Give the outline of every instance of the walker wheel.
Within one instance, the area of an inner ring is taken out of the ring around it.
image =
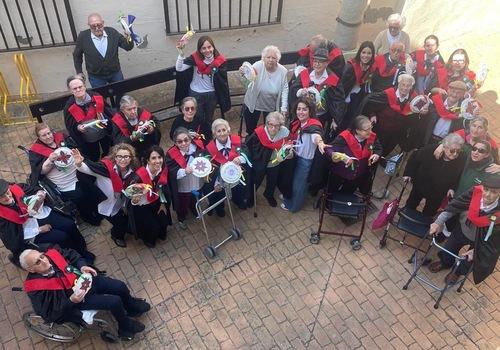
[[[437,303],[434,305],[434,309],[438,309],[439,305]]]
[[[462,290],[462,285],[460,285],[457,290],[457,291],[459,294]]]
[[[313,244],[318,244],[320,239],[320,237],[318,233],[311,233],[310,242]]]
[[[229,232],[231,236],[234,240],[239,240],[242,236],[241,230],[240,230],[237,228],[231,228]]]
[[[350,243],[352,247],[353,250],[356,251],[360,249],[361,247],[361,245],[358,239],[354,238],[352,239],[351,239]]]
[[[217,254],[216,250],[213,246],[209,245],[204,248],[204,253],[207,258],[214,258]]]
[[[387,242],[386,243],[386,239],[382,239],[380,242],[380,248],[384,248],[385,247]]]
[[[390,192],[387,188],[384,192],[384,196],[383,196],[386,200],[389,196]]]
[[[404,290],[407,290],[408,288],[408,286],[406,285],[405,286],[404,285],[402,289]]]
[[[108,343],[116,343],[118,342],[118,338],[114,335],[106,331],[104,331],[100,333],[100,335],[102,340]]]

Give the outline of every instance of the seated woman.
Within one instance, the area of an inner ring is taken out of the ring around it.
[[[244,98],[243,114],[246,124],[246,131],[248,135],[252,134],[259,123],[261,114],[266,117],[268,113],[275,111],[280,111],[286,116],[288,105],[288,94],[287,69],[279,63],[282,56],[277,46],[269,45],[264,48],[261,55],[261,60],[256,62],[252,65],[257,75],[254,82],[249,84]],[[245,71],[243,66],[239,70],[241,74]]]
[[[78,170],[86,174],[92,175],[96,177],[96,183],[100,190],[106,195],[107,199],[101,202],[98,206],[99,213],[112,224],[111,237],[117,246],[122,247],[126,247],[125,237],[128,226],[128,219],[125,205],[126,201],[125,197],[122,191],[129,185],[130,177],[140,164],[136,157],[134,147],[126,143],[121,143],[112,147],[108,156],[97,162],[92,161],[84,158],[76,148],[73,151],[74,160]]]
[[[94,226],[99,226],[102,219],[98,213],[97,208],[98,203],[105,199],[104,195],[95,185],[93,179],[82,173],[77,172],[76,166],[72,163],[63,168],[54,165],[60,155],[55,153],[55,150],[60,147],[76,148],[76,145],[72,139],[63,135],[62,133],[53,133],[50,128],[46,123],[40,123],[35,126],[35,132],[37,140],[30,149],[29,158],[31,169],[30,181],[32,186],[37,186],[39,180],[46,179],[53,183],[61,194],[62,198],[73,201],[76,205],[83,220]]]
[[[67,86],[69,90],[73,95],[67,102],[64,108],[64,120],[65,126],[70,135],[77,144],[83,154],[91,160],[96,161],[100,159],[102,154],[108,154],[110,145],[110,138],[113,128],[110,118],[115,114],[105,102],[102,96],[92,91],[86,92],[85,79],[79,75],[75,75],[67,78]],[[99,120],[103,121],[95,124]]]
[[[327,159],[331,160],[330,171],[331,171],[329,187],[329,192],[340,192],[352,194],[358,189],[364,195],[368,195],[371,190],[372,181],[371,180],[372,174],[376,169],[376,165],[372,167],[379,159],[382,153],[382,148],[374,132],[372,132],[372,125],[369,119],[365,116],[359,115],[353,121],[350,128],[340,133],[331,144],[331,147],[325,147],[325,155]],[[338,153],[342,153],[350,157],[357,158],[350,164],[344,161]]]
[[[214,189],[215,193],[209,197],[210,206],[224,197],[225,193],[222,192],[224,183],[220,175],[221,166],[231,161],[238,166],[244,166],[247,162],[246,157],[242,154],[248,154],[246,146],[242,145],[240,136],[230,134],[231,130],[229,124],[226,120],[218,118],[212,124],[212,132],[214,139],[206,146],[206,152],[210,157],[215,170],[211,175],[210,182],[205,185],[205,193],[209,193]],[[239,183],[231,189],[233,202],[240,210],[247,210],[247,205],[245,202],[247,190],[243,184]],[[224,201],[216,207],[216,212],[219,217],[225,217]],[[212,211],[207,214],[212,216]]]
[[[309,97],[299,97],[296,102],[292,112],[297,119],[292,123],[291,128],[290,137],[295,140],[297,144],[295,160],[296,164],[293,173],[293,177],[290,184],[292,189],[290,198],[282,197],[284,201],[280,207],[293,213],[299,211],[302,207],[308,183],[315,183],[321,180],[323,176],[323,171],[324,160],[322,156],[325,150],[324,138],[321,123],[315,118],[316,108],[315,102]],[[282,183],[280,187],[285,187],[287,184]],[[312,161],[316,161],[314,165]]]
[[[168,169],[165,165],[164,160],[164,150],[159,146],[155,145],[148,149],[144,156],[144,161],[145,165],[135,171],[130,180],[130,184],[137,184],[141,183],[149,185],[151,189],[146,193],[132,196],[131,201],[131,206],[129,212],[129,218],[137,236],[143,239],[144,243],[147,247],[154,248],[156,244],[157,239],[165,240],[166,238],[168,225],[172,225],[171,215],[169,209],[170,203],[170,191],[168,185]]]
[[[251,175],[248,182],[249,190],[249,198],[246,203],[251,208],[254,204],[254,195],[253,186],[258,189],[265,177],[267,180],[264,195],[271,207],[277,207],[277,202],[274,197],[274,193],[278,180],[279,172],[281,163],[284,159],[279,153],[289,134],[289,130],[284,126],[285,122],[284,116],[278,112],[272,112],[267,115],[265,124],[256,128],[254,133],[248,137],[245,143],[249,151],[249,157],[252,163]],[[290,151],[288,157],[293,156],[293,151]]]
[[[414,75],[416,82],[415,89],[417,93],[422,94],[426,91],[431,78],[435,75],[436,69],[440,68],[444,65],[444,61],[438,49],[439,47],[439,40],[436,36],[431,34],[424,39],[424,49],[414,51],[411,54],[415,67],[415,71]]]
[[[172,125],[170,132],[170,139],[175,141],[174,137],[174,133],[177,128],[182,127],[186,128],[194,139],[198,139],[202,140],[203,144],[205,145],[212,140],[212,132],[209,124],[200,117],[196,116],[197,108],[197,100],[193,97],[185,97],[180,104],[179,109],[182,114],[175,118]]]
[[[120,111],[114,114],[112,120],[114,125],[112,137],[115,144],[124,142],[133,145],[139,158],[143,157],[145,152],[153,145],[159,145],[162,137],[158,121],[154,115],[138,106],[138,102],[130,95],[124,95],[120,100]]]
[[[183,127],[178,127],[173,134],[175,144],[167,151],[166,159],[166,163],[169,170],[169,185],[171,189],[173,206],[177,214],[179,225],[183,230],[187,228],[185,221],[189,210],[193,215],[197,216],[196,205],[197,198],[193,192],[194,191],[199,193],[205,182],[204,178],[196,177],[193,173],[193,160],[197,157],[204,156],[204,146],[200,139],[192,139],[189,130]]]

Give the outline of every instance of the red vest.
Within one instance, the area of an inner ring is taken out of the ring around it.
[[[226,159],[218,149],[216,145],[215,140],[212,140],[206,147],[210,155],[212,156],[211,159],[216,161],[220,164],[224,164],[232,160],[240,155],[236,150],[236,148],[241,147],[241,138],[236,135],[229,135],[231,142],[231,147],[228,159]]]
[[[27,205],[23,203],[21,199],[25,194],[21,187],[16,184],[8,186],[13,195],[15,202],[18,206],[23,216],[20,216],[19,212],[9,207],[0,204],[0,217],[1,217],[7,220],[21,225],[25,223],[29,217],[27,214]]]
[[[68,290],[72,288],[77,277],[76,274],[66,272],[65,268],[69,265],[64,258],[57,250],[53,249],[49,249],[45,254],[49,257],[56,266],[62,271],[64,275],[62,276],[47,278],[41,278],[26,280],[24,284],[24,290],[27,292],[42,290]]]
[[[48,158],[53,151],[54,153],[54,149],[46,145],[39,142],[35,142],[30,149],[30,152],[34,152]],[[64,135],[61,133],[54,133],[54,140],[56,144],[57,147],[61,147],[61,142],[64,142]]]
[[[355,74],[356,80],[356,84],[359,85],[365,84],[367,80],[371,73],[373,73],[375,69],[375,65],[372,65],[367,71],[363,72],[361,65],[361,64],[353,59],[349,60],[348,63],[352,65]]]
[[[426,69],[425,66],[425,51],[423,50],[417,50],[416,52],[415,50],[415,55],[413,58],[417,63],[416,67],[416,71],[418,75],[423,76],[427,76],[431,73],[430,69]],[[436,60],[436,61],[432,63],[435,68],[440,68],[444,65],[438,60]]]
[[[112,183],[113,191],[116,193],[120,193],[123,189],[123,182],[119,175],[115,172],[114,165],[111,160],[107,159],[101,159],[100,161],[105,165],[109,173],[110,178]]]
[[[443,95],[439,93],[440,94],[433,95],[431,98],[434,104],[438,114],[440,118],[449,119],[458,119],[458,113],[460,110],[460,108],[457,108],[457,112],[456,114],[452,112],[445,107],[444,102]]]
[[[202,74],[203,75],[211,75],[212,73],[212,69],[216,70],[216,69],[226,61],[225,57],[222,55],[217,56],[214,60],[215,61],[212,62],[208,65],[199,57],[198,53],[194,52],[196,53],[191,54],[195,61],[197,67],[198,73]]]
[[[283,145],[284,141],[283,139],[273,142],[270,141],[265,130],[263,125],[261,125],[254,130],[259,140],[263,146],[273,150],[277,150],[281,148]]]
[[[377,67],[378,69],[381,77],[385,77],[394,76],[398,70],[399,70],[405,66],[405,62],[404,55],[402,55],[399,61],[392,67],[390,71],[386,72],[387,67],[387,63],[385,59],[385,54],[381,54],[383,55],[377,55],[375,58],[374,67],[374,71]],[[398,65],[400,65],[399,69]]]
[[[159,199],[158,195],[151,193],[154,192],[158,193],[159,185],[166,185],[168,177],[168,168],[165,166],[162,170],[157,184],[158,185],[154,186],[146,167],[142,167],[137,170],[136,173],[141,179],[142,183],[150,185],[152,187],[152,191],[148,191],[146,198],[147,198],[148,203],[152,203]]]
[[[355,157],[360,160],[364,158],[369,158],[372,154],[372,150],[370,149],[375,141],[376,135],[374,132],[371,132],[370,137],[366,141],[365,146],[361,149],[359,141],[355,137],[349,130],[345,130],[338,135],[345,139],[347,144],[353,155]]]
[[[318,84],[314,84],[314,85],[318,90],[320,93],[322,89],[326,90],[332,86],[337,86],[339,79],[335,74],[329,74],[327,78],[322,82]],[[311,82],[310,75],[309,75],[311,71],[310,69],[304,69],[300,74],[302,85],[302,87],[307,89],[307,88],[311,86]]]
[[[120,130],[123,134],[125,136],[130,137],[131,133],[128,127],[127,121],[125,119],[127,118],[118,113],[117,113],[113,116],[112,120],[115,124]],[[137,124],[135,125],[134,130],[137,131],[140,126],[140,121],[145,122],[151,119],[151,113],[145,110],[142,110],[142,112],[138,119],[139,119]]]
[[[467,71],[466,73],[459,76],[453,77],[453,73],[448,70],[446,66],[444,66],[436,70],[437,75],[438,79],[438,87],[447,90],[450,83],[454,81],[461,81],[465,83],[469,88],[474,81],[476,74],[472,71]]]
[[[389,88],[385,90],[388,100],[390,108],[394,111],[405,116],[409,116],[412,112],[410,106],[410,100],[417,96],[418,95],[414,92],[408,99],[408,100],[402,109],[399,103],[399,100],[396,94],[396,90],[393,88]]]
[[[104,110],[104,100],[102,96],[98,95],[92,95],[91,98],[91,103],[89,107],[86,116],[82,109],[75,103],[70,106],[68,110],[75,120],[79,123],[83,121],[97,119],[102,120],[102,114]]]
[[[178,147],[174,145],[167,152],[173,160],[177,161],[176,162],[180,167],[184,169],[187,167],[187,163],[185,158],[181,153]],[[204,146],[202,140],[200,139],[194,139],[191,141],[196,144],[197,148],[201,150],[204,150]]]
[[[306,130],[309,126],[314,125],[316,125],[322,128],[322,125],[320,121],[316,119],[310,118],[309,119],[305,125],[301,128],[301,124],[300,120],[298,120],[294,121],[291,125],[290,134],[289,138],[293,140],[297,140],[299,138],[300,134],[303,130]]]
[[[483,185],[478,185],[473,188],[473,193],[471,201],[467,215],[467,218],[478,227],[486,227],[490,225],[491,221],[488,217],[492,214],[497,216],[497,218],[500,218],[500,211],[494,212],[496,213],[491,213],[487,215],[479,216],[480,207],[482,196],[482,191]]]

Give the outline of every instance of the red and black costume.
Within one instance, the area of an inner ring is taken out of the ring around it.
[[[328,67],[332,72],[338,76],[342,74],[343,69],[345,65],[345,60],[342,52],[340,48],[336,44],[331,41],[328,41],[327,48],[329,55],[329,62]],[[299,57],[298,61],[296,62],[296,66],[303,66],[307,68],[313,67],[313,59],[314,53],[310,50],[308,46],[298,51]]]
[[[185,127],[188,131],[193,132],[197,134],[199,139],[201,139],[204,145],[207,145],[212,139],[212,135],[211,126],[200,117],[195,115],[191,122],[186,121],[182,114],[175,118],[172,124],[170,132],[170,137],[173,141],[173,136],[176,129],[180,127]]]
[[[380,92],[384,91],[389,88],[397,86],[397,79],[399,74],[405,72],[405,59],[403,54],[397,62],[392,62],[388,53],[384,54],[375,56],[375,61],[373,67],[373,72],[370,79],[370,92]]]
[[[435,143],[441,141],[441,137],[438,135],[432,135],[437,122],[442,118],[451,121],[448,133],[451,133],[462,128],[463,128],[463,119],[459,117],[461,100],[456,107],[450,109],[445,107],[446,95],[436,94],[431,96],[432,102],[429,106],[428,113],[425,120],[427,120],[425,134],[423,140],[423,144]]]
[[[435,71],[443,66],[444,66],[444,61],[439,51],[436,52],[437,58],[433,62],[429,59],[425,59],[426,55],[425,50],[417,50],[410,54],[413,60],[416,65],[416,70],[414,76],[416,81],[415,85],[415,89],[418,93],[423,94],[426,90],[432,76],[435,75]]]
[[[456,81],[461,81],[465,83],[469,89],[473,87],[476,75],[474,71],[469,70],[465,72],[458,75],[454,75],[454,71],[446,66],[436,69],[436,73],[432,76],[428,86],[427,87],[426,93],[430,93],[433,88],[437,87],[448,91],[448,87],[451,82]]]

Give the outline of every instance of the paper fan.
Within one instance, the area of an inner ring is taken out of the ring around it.
[[[257,73],[253,66],[248,62],[244,61],[242,65],[244,72],[243,74],[246,79],[250,81],[254,81],[256,79],[257,75]]]
[[[489,71],[488,67],[486,63],[480,63],[478,69],[476,76],[476,80],[480,83],[483,84],[486,79],[487,75]]]
[[[212,169],[212,165],[208,159],[203,157],[198,157],[194,158],[191,164],[190,164],[193,169],[193,175],[199,178],[202,178],[206,176],[210,173]]]
[[[469,120],[473,119],[474,117],[474,112],[482,107],[480,103],[476,100],[472,98],[468,98],[464,99],[461,105],[459,117]]]
[[[151,188],[151,186],[147,184],[142,183],[138,183],[136,184],[132,184],[127,187],[124,191],[126,195],[130,198],[136,195],[143,195],[147,193]]]
[[[405,57],[405,69],[406,73],[412,75],[414,72],[414,62],[411,56],[412,55],[406,54]]]
[[[419,95],[412,99],[410,106],[411,110],[415,113],[420,113],[421,110],[426,108],[430,105],[430,100],[428,96],[426,95]]]
[[[28,213],[31,217],[35,217],[40,214],[43,208],[44,203],[44,199],[37,195],[33,195],[26,198],[27,204],[27,209]]]
[[[320,104],[321,98],[319,91],[314,87],[310,87],[307,89],[308,95],[309,97],[313,99],[316,105]]]
[[[54,163],[58,168],[65,168],[70,166],[74,164],[74,160],[71,149],[70,149],[66,147],[61,147],[59,148],[58,148],[54,151],[58,156]]]
[[[83,291],[86,295],[91,288],[93,279],[92,274],[88,273],[82,273],[79,278],[75,281],[75,283],[72,289],[76,293],[80,291]]]

